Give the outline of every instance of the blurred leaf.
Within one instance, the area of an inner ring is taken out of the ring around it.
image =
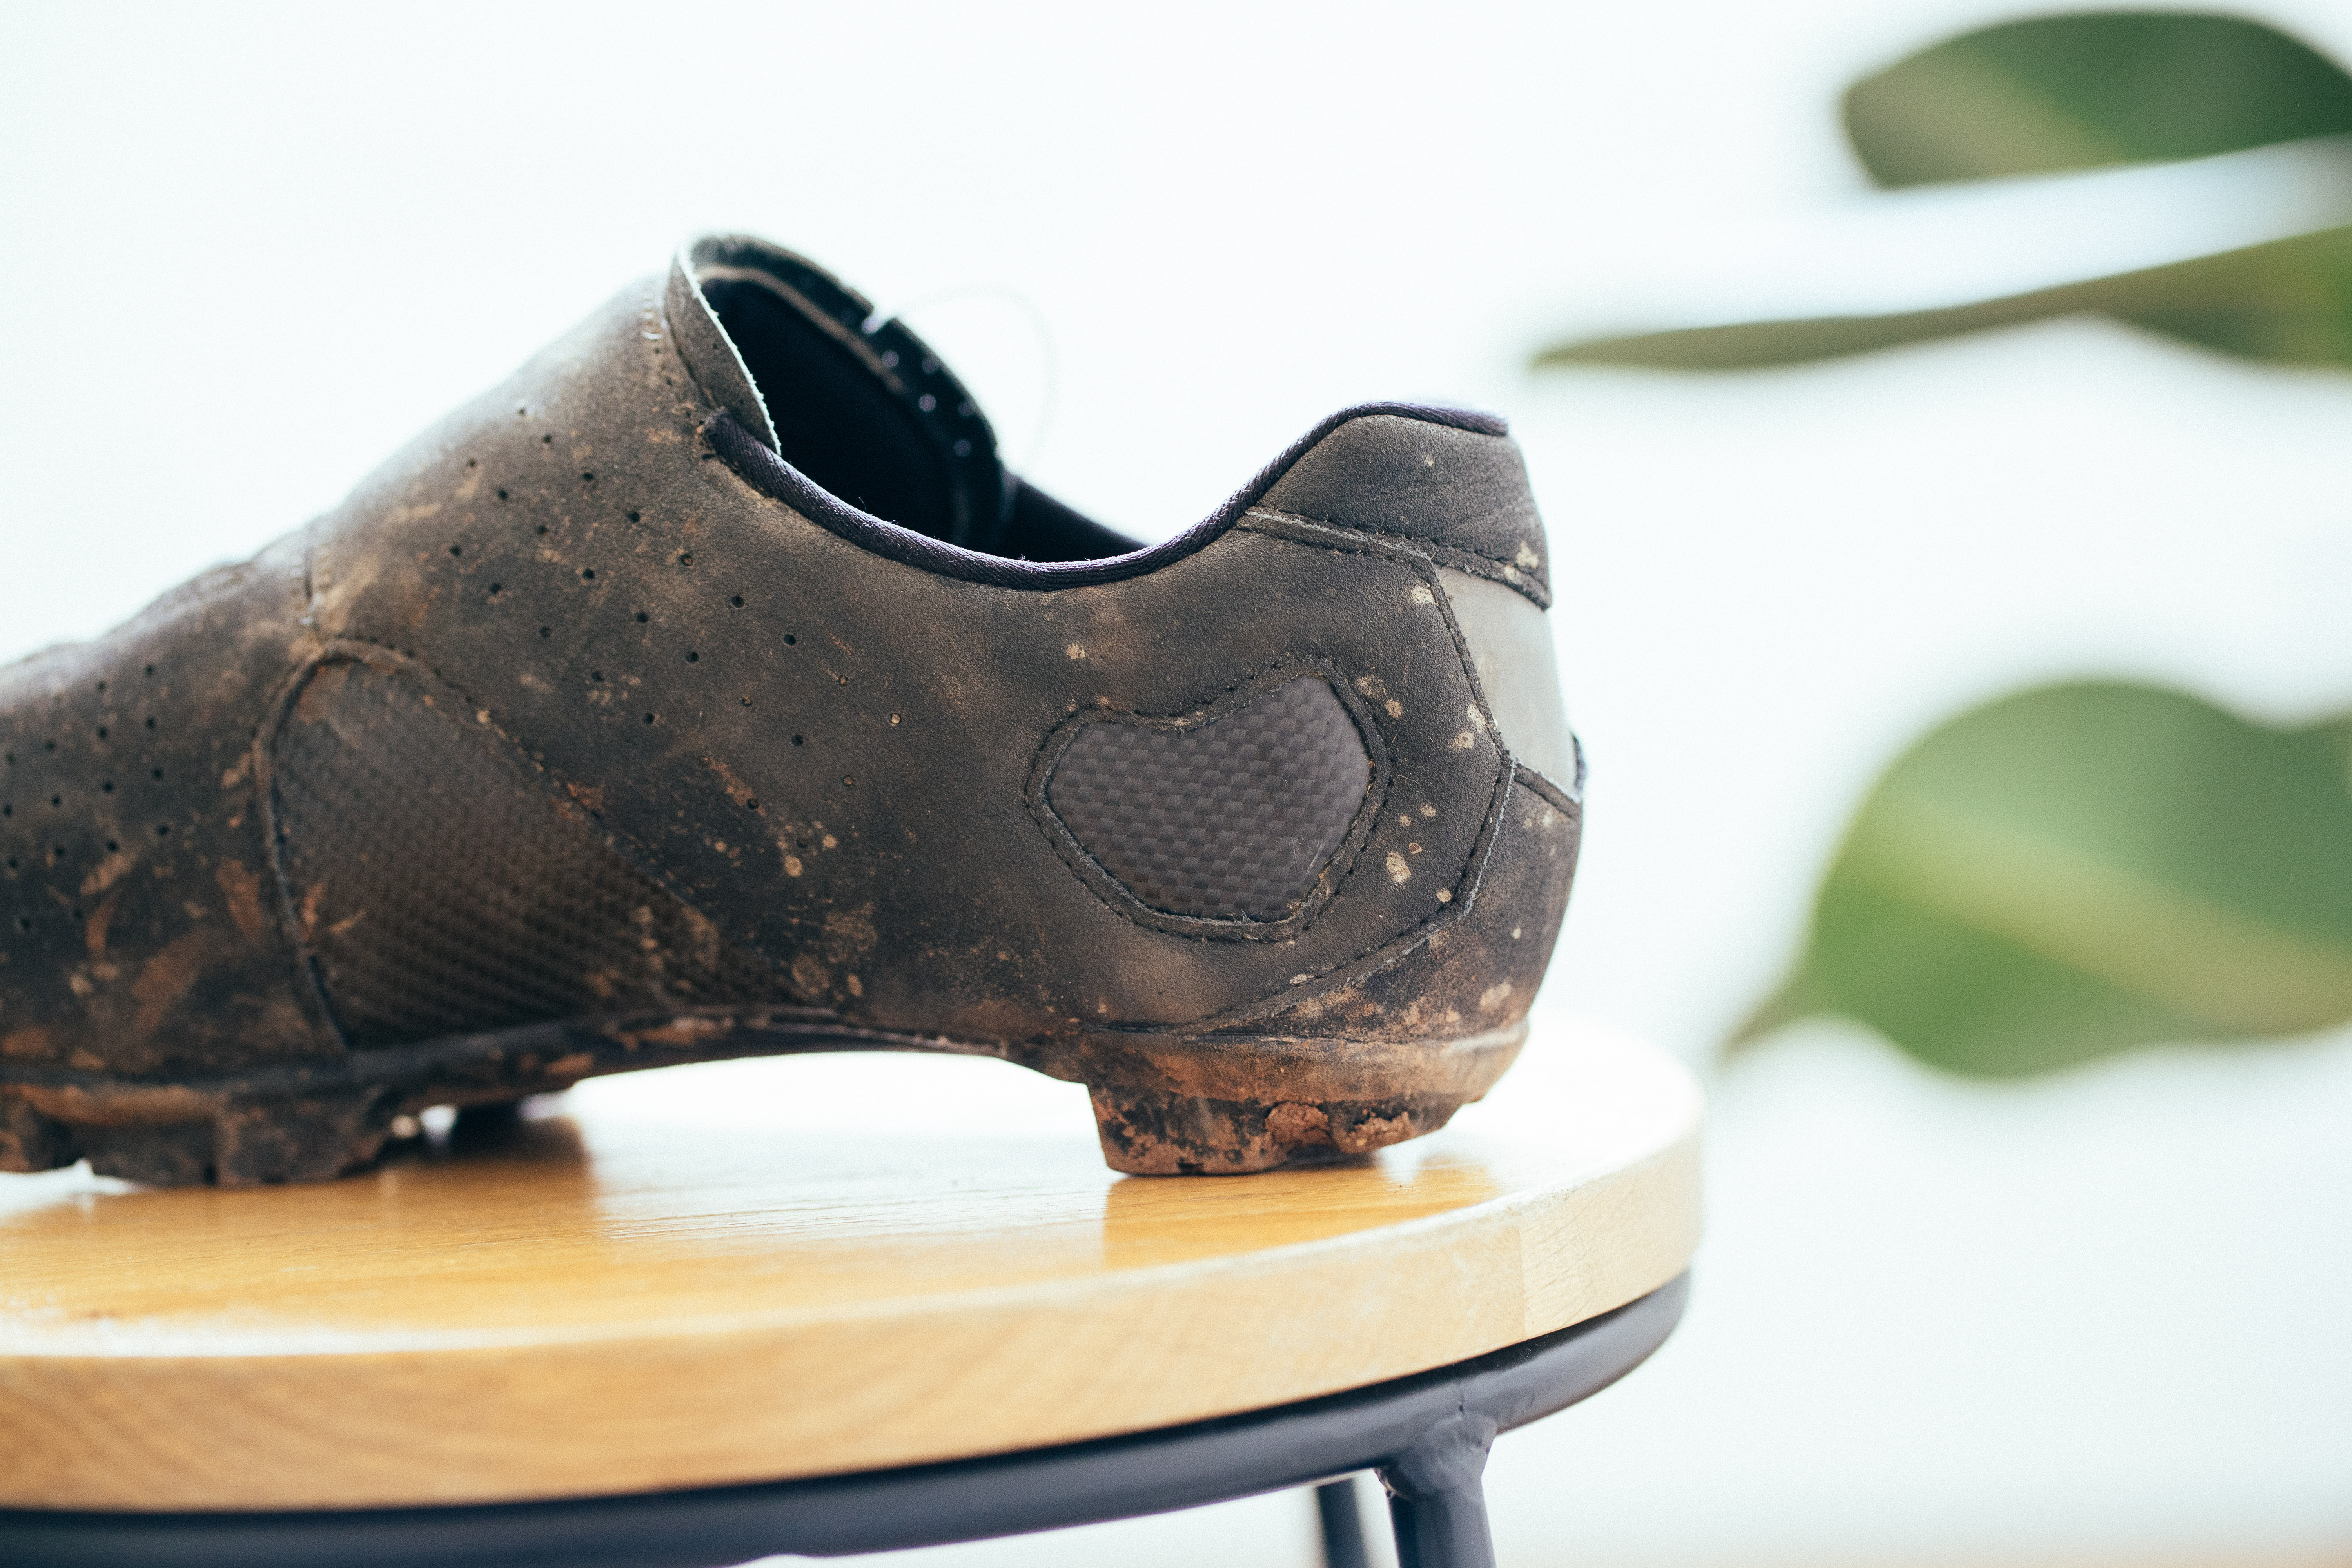
[[[2186,12],[2109,12],[2034,17],[1966,34],[1906,58],[1850,88],[1843,103],[1846,132],[1863,163],[1881,185],[1899,186],[2210,155],[2302,138],[2352,132],[2352,77],[2301,42],[2261,24],[2233,16]]]
[[[1933,732],[1895,763],[1868,795],[1821,890],[1806,952],[1795,975],[1740,1032],[1750,1040],[1795,1017],[1831,1012],[1864,1022],[1920,1059],[1964,1073],[2009,1076],[2041,1072],[2143,1043],[2269,1036],[2306,1030],[2352,1018],[2352,721],[2290,731],[2250,723],[2187,695],[2122,684],[2077,684],[2032,691],[1969,712]]]
[[[2352,368],[2352,227],[2340,227],[2166,266],[1958,306],[1874,316],[1831,317],[1694,328],[1571,342],[1541,353],[1537,367],[1596,364],[1716,370],[1803,363],[2084,311],[2101,311],[2170,337],[2238,355],[2274,363]]]

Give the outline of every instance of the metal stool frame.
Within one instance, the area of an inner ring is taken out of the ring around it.
[[[1559,1331],[1428,1373],[1271,1409],[1108,1439],[968,1460],[772,1483],[673,1492],[488,1505],[331,1511],[141,1513],[0,1510],[0,1560],[18,1568],[714,1568],[773,1554],[838,1556],[1011,1535],[1179,1510],[1284,1489],[1317,1484],[1328,1568],[1363,1568],[1365,1549],[1347,1477],[1376,1469],[1386,1486],[1402,1568],[1494,1568],[1481,1478],[1494,1436],[1575,1404],[1633,1371],[1664,1342],[1680,1319],[1687,1295],[1687,1273],[1633,1302]]]

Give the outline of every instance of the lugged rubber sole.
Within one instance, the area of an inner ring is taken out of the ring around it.
[[[529,1026],[308,1063],[267,1067],[230,1079],[165,1083],[11,1071],[0,1079],[0,1171],[39,1171],[88,1158],[96,1173],[157,1185],[236,1185],[328,1180],[369,1163],[391,1137],[395,1121],[432,1107],[495,1105],[610,1073],[719,1059],[837,1049],[915,1050],[996,1057],[1088,1087],[1106,1162],[1134,1174],[1233,1174],[1353,1155],[1433,1131],[1499,1079],[1525,1040],[1526,1026],[1452,1041],[1375,1042],[1267,1037],[1177,1037],[1097,1031],[1068,1043],[1006,1045],[851,1029],[814,1010],[767,1008]]]
[[[1106,1162],[1115,1170],[1136,1174],[1236,1174],[1368,1152],[1442,1128],[1461,1106],[1481,1098],[1515,1059],[1528,1034],[1524,1022],[1508,1029],[1451,1040],[1371,1042],[1306,1037],[1215,1036],[1189,1038],[1090,1037],[1066,1062],[1026,1064],[1088,1085]]]

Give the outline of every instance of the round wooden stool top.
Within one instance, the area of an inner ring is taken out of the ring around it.
[[[1697,1088],[1663,1053],[1591,1027],[1539,1033],[1494,1096],[1438,1133],[1347,1165],[1241,1177],[1123,1178],[1102,1168],[1084,1090],[982,1058],[803,1056],[596,1079],[496,1136],[423,1142],[373,1173],[309,1188],[148,1191],[69,1171],[0,1181],[0,1509],[286,1510],[501,1501],[773,1480],[1013,1451],[1259,1409],[1446,1365],[1580,1321],[1647,1293],[1684,1270],[1697,1240]]]

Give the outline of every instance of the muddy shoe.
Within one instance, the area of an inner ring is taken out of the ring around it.
[[[491,1104],[628,1068],[810,1048],[915,1048],[997,1056],[1089,1086],[1108,1163],[1131,1173],[1243,1172],[1415,1137],[1486,1091],[1512,1059],[1560,922],[1578,846],[1580,760],[1555,689],[1544,540],[1516,447],[1486,416],[1370,405],[1327,419],[1199,526],[1143,550],[1004,471],[984,418],[920,342],[809,264],[754,241],[708,240],[398,455],[337,510],[246,563],[201,576],[99,642],[49,650],[0,671],[0,1169],[72,1163],[152,1183],[329,1178],[373,1157],[397,1117],[436,1104]]]

